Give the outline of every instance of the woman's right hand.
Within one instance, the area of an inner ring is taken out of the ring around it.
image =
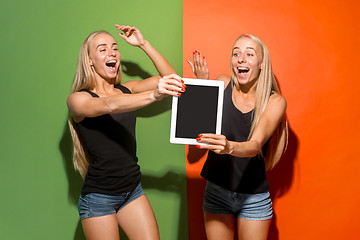
[[[181,96],[181,93],[185,92],[186,86],[180,76],[179,76],[175,74],[171,74],[159,79],[156,89],[154,91],[154,97],[156,101],[161,101],[164,97],[169,96]]]
[[[133,46],[137,46],[139,47],[145,44],[146,40],[145,39],[141,33],[140,30],[135,27],[133,27],[122,25],[115,24],[115,26],[117,29],[122,31],[124,33],[119,33],[119,36],[123,38],[126,42]]]
[[[203,57],[200,52],[196,50],[193,53],[193,64],[191,61],[187,61],[189,64],[193,72],[198,79],[209,79],[209,70],[207,65],[207,61],[204,55]]]

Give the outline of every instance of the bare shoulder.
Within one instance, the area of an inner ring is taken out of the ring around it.
[[[84,109],[88,109],[85,105],[94,99],[89,93],[85,92],[75,92],[71,94],[70,94],[68,98],[67,99],[67,104],[70,111],[73,119],[75,122],[79,122],[83,120],[85,115],[84,113]]]
[[[224,75],[220,75],[215,79],[218,80],[223,81],[225,86],[226,87],[230,81],[231,77],[232,76],[228,75],[222,74]]]
[[[79,103],[83,103],[81,102],[85,101],[89,99],[92,99],[92,97],[89,93],[85,92],[75,92],[71,94],[70,94],[67,99],[67,105],[71,108],[75,106]]]
[[[231,76],[229,75],[221,74],[223,75],[218,75],[220,76],[216,77],[216,80],[226,81],[230,81]]]
[[[279,93],[274,93],[270,96],[268,104],[269,108],[275,109],[274,108],[284,111],[286,111],[285,110],[287,106],[287,102],[285,98]]]

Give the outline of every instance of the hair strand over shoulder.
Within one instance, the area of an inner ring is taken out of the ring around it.
[[[265,110],[268,102],[270,98],[271,94],[276,93],[281,94],[275,77],[273,73],[269,52],[266,46],[260,39],[253,35],[249,34],[244,34],[235,40],[235,42],[242,38],[246,37],[251,39],[257,43],[261,50],[262,61],[262,67],[257,83],[255,91],[255,108],[253,113],[251,130],[249,135],[248,140],[251,139],[253,132],[259,121],[261,116]],[[266,169],[269,170],[273,168],[279,161],[281,157],[285,151],[287,147],[288,139],[288,125],[286,115],[284,115],[279,125],[266,145],[265,154],[261,150],[259,154],[264,157]],[[231,81],[234,86],[239,89],[239,84],[236,80],[236,74],[232,69],[232,74]]]

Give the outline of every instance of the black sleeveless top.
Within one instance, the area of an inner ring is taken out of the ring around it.
[[[233,192],[254,194],[268,192],[269,188],[265,173],[265,168],[264,159],[258,156],[252,157],[237,157],[225,154],[225,155],[216,154],[212,151],[209,151],[207,159],[202,170],[201,175],[205,179]],[[243,113],[237,109],[232,100],[232,84],[230,82],[225,90],[224,95],[222,129],[222,134],[225,135],[228,140],[233,141],[242,142],[247,141],[250,131],[252,120],[252,116],[253,110],[247,113]]]
[[[121,193],[131,191],[137,186],[140,181],[141,175],[136,154],[135,125],[136,121],[135,112],[125,112],[127,113],[107,114],[96,117],[87,117],[82,121],[74,124],[77,128],[79,136],[83,141],[90,156],[92,161],[88,168],[88,170],[82,190],[82,194],[91,193],[98,193],[112,195],[117,195]],[[120,84],[114,87],[116,87],[126,94],[131,94],[130,90]],[[81,90],[89,93],[94,97],[99,97],[98,95],[88,90]]]

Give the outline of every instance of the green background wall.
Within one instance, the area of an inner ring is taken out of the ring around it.
[[[0,101],[1,107],[0,130],[1,135],[0,146],[1,159],[0,176],[0,239],[84,239],[78,217],[76,204],[82,183],[80,176],[73,170],[71,159],[71,140],[66,124],[67,114],[66,99],[69,93],[75,71],[78,51],[84,38],[92,31],[103,29],[115,35],[114,23],[139,27],[143,34],[173,65],[182,76],[182,0],[167,1],[163,0],[93,1],[78,0],[32,1],[19,0],[0,3],[1,36],[0,40],[1,70],[1,90]],[[162,239],[187,239],[187,214],[184,146],[169,144],[170,110],[171,98],[138,111],[137,133],[138,143],[138,154],[143,175],[143,186],[150,200],[157,218]],[[124,68],[123,80],[138,79],[157,73],[151,62],[141,50],[126,44],[123,40],[117,37]]]

